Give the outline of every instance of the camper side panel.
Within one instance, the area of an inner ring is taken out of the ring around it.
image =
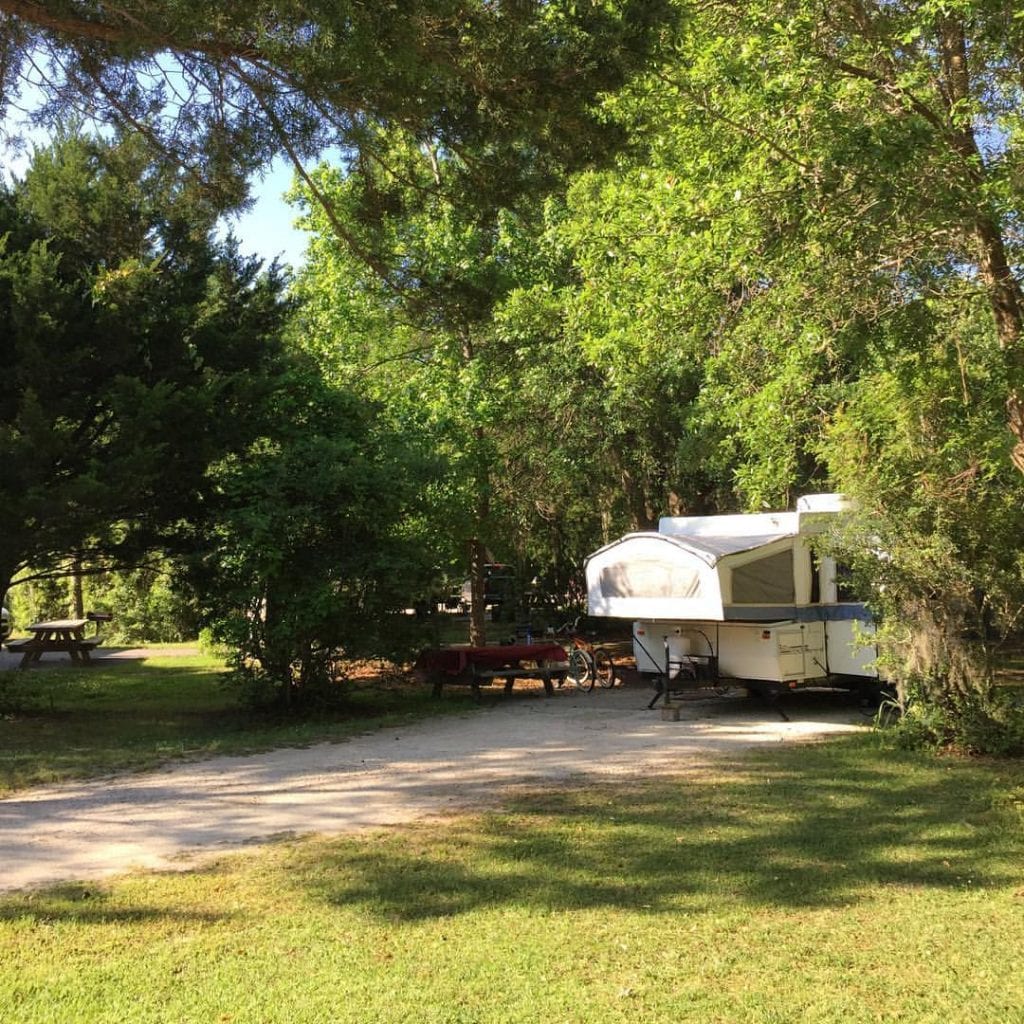
[[[822,678],[827,674],[825,667],[825,640],[823,624],[818,622],[767,626],[761,625],[729,624],[721,629],[719,671],[722,676],[738,679],[762,680],[776,682],[799,681]]]
[[[877,647],[873,644],[863,644],[856,639],[856,634],[873,633],[873,625],[869,622],[847,619],[826,622],[828,663],[830,671],[838,675],[845,675],[878,678],[878,671],[872,666],[878,655]]]
[[[588,610],[591,615],[630,619],[691,619],[720,618],[722,614],[721,592],[716,571],[699,557],[671,539],[652,533],[630,535],[610,545],[591,556],[587,563]]]
[[[696,622],[660,622],[647,620],[634,622],[634,650],[638,670],[648,673],[663,673],[667,659],[670,678],[675,678],[690,657],[700,659],[710,654],[717,658],[719,676],[725,678],[774,682],[801,682],[823,678],[827,675],[825,651],[825,630],[823,622],[744,623]]]

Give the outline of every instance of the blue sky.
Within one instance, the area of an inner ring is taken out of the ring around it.
[[[277,159],[262,178],[254,178],[251,183],[255,204],[248,213],[228,220],[227,224],[238,238],[244,253],[258,255],[268,262],[276,257],[296,269],[301,266],[307,237],[292,225],[297,213],[281,198],[291,185],[293,171],[289,161]],[[21,82],[17,102],[5,111],[0,123],[0,178],[21,177],[27,168],[33,144],[46,145],[50,135],[43,129],[29,127],[27,117],[42,99],[32,82]],[[19,136],[25,145],[16,150],[11,147],[10,140]]]
[[[231,218],[226,222],[239,240],[243,253],[257,255],[269,263],[275,257],[297,269],[302,265],[307,236],[292,225],[298,213],[281,198],[290,187],[293,173],[290,161],[276,160],[262,179],[253,178],[252,190],[255,201],[253,208],[246,214]],[[27,151],[14,152],[4,148],[7,134],[22,134],[28,142],[46,143],[46,133],[26,129],[8,122],[0,125],[0,172],[6,178],[22,176],[27,168],[30,155]]]
[[[290,162],[276,160],[262,181],[254,178],[252,185],[255,204],[248,213],[231,219],[228,223],[240,243],[243,253],[258,255],[268,262],[275,257],[297,269],[302,265],[307,235],[293,226],[298,211],[288,205],[281,196],[291,185],[293,171]]]

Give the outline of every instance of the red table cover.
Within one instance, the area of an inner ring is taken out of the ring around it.
[[[415,666],[416,671],[437,674],[460,675],[471,667],[492,670],[509,667],[517,667],[523,662],[564,662],[568,660],[567,652],[559,643],[547,642],[539,643],[476,647],[449,647],[423,650],[418,657]]]

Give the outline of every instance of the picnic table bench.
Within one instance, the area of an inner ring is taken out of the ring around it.
[[[7,642],[8,651],[23,654],[19,668],[27,668],[31,665],[39,662],[44,653],[61,652],[69,654],[72,661],[81,664],[90,664],[90,654],[101,642],[99,636],[85,637],[84,632],[87,625],[111,620],[111,615],[104,613],[90,613],[86,618],[57,620],[35,623],[25,628],[32,634],[29,638]]]
[[[419,656],[414,667],[414,674],[432,684],[434,696],[440,696],[444,684],[469,685],[475,697],[479,698],[481,686],[492,684],[496,680],[504,680],[506,693],[510,693],[517,679],[540,679],[548,696],[553,695],[553,681],[564,678],[568,670],[566,651],[559,643],[538,643],[475,647],[455,646],[425,650]]]

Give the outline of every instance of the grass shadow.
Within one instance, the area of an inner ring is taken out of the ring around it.
[[[192,909],[187,911],[151,905],[125,905],[98,884],[68,883],[36,891],[0,898],[0,922],[29,922],[38,924],[105,925],[138,925],[154,922],[211,925],[228,920],[233,915]]]
[[[981,888],[1019,882],[1020,826],[991,803],[985,770],[967,763],[945,764],[909,755],[879,754],[874,739],[851,738],[816,746],[771,750],[716,769],[714,775],[539,792],[515,800],[501,813],[452,823],[439,830],[412,829],[365,844],[338,841],[298,851],[295,878],[327,902],[359,905],[389,920],[416,920],[455,915],[489,907],[527,904],[545,912],[610,907],[694,912],[731,907],[819,908],[845,906],[883,890]]]

